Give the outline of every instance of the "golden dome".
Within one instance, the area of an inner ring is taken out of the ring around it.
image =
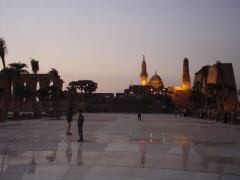
[[[158,76],[156,72],[155,75],[152,76],[149,82],[149,85],[151,85],[157,88],[161,86],[163,86],[163,82],[159,75]]]

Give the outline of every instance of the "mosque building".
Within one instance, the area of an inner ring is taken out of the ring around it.
[[[186,57],[183,61],[181,80],[181,86],[166,86],[164,82],[161,78],[156,70],[154,75],[148,81],[147,65],[144,54],[141,66],[140,79],[140,83],[137,85],[129,85],[129,88],[125,89],[123,93],[116,93],[115,97],[113,93],[94,93],[87,104],[87,109],[96,109],[100,110],[107,109],[111,112],[135,112],[139,111],[144,112],[149,112],[149,106],[146,102],[148,98],[152,99],[151,109],[156,109],[156,111],[150,111],[156,113],[162,112],[163,107],[163,103],[156,99],[157,95],[169,96],[174,104],[176,109],[189,109],[190,111],[194,109],[194,103],[189,100],[191,89],[191,80],[189,72],[189,62]],[[227,83],[233,85],[236,90],[236,85],[233,70],[231,63],[224,63],[222,64]],[[237,91],[234,91],[230,96],[228,101],[225,102],[226,109],[240,109],[240,104],[237,100]],[[215,65],[209,67],[209,73],[207,78],[207,82],[218,84],[219,73],[216,69]],[[200,69],[195,75],[194,82],[198,81],[203,82],[203,73]],[[173,111],[173,109],[169,109],[169,112]]]
[[[193,106],[192,101],[191,103],[188,99],[189,95],[190,95],[191,83],[189,72],[189,63],[187,58],[186,57],[183,61],[182,85],[183,86],[165,86],[163,81],[159,75],[158,75],[156,70],[155,73],[151,78],[148,82],[147,64],[145,59],[145,55],[143,55],[143,57],[140,75],[140,85],[130,85],[129,88],[124,90],[124,95],[128,97],[135,97],[137,98],[151,96],[149,97],[154,97],[154,95],[158,94],[167,95],[171,97],[173,102],[178,109],[185,108],[192,108]]]
[[[182,87],[174,86],[166,86],[160,75],[157,74],[157,70],[155,73],[149,80],[148,78],[147,65],[144,54],[143,59],[141,64],[140,81],[138,85],[129,85],[129,87],[122,92],[118,93],[114,96],[114,93],[93,93],[90,98],[86,105],[86,110],[90,112],[98,111],[101,112],[107,110],[110,112],[136,112],[140,111],[143,112],[147,112],[160,113],[166,106],[164,108],[164,102],[157,98],[160,96],[161,97],[167,96],[171,97],[172,101],[177,109],[181,109],[186,108],[192,109],[194,107],[193,103],[188,100],[190,93],[191,81],[190,83],[189,66],[188,60],[186,57],[183,62]],[[174,110],[171,108],[167,110],[170,112]]]
[[[147,68],[145,59],[145,55],[143,55],[142,68],[141,66],[142,70],[140,74],[140,85],[144,86],[149,85],[150,85],[156,88],[163,87],[164,87],[163,82],[159,75],[158,76],[156,71],[155,70],[155,75],[152,76],[149,82],[147,82],[148,80],[147,81],[148,77]]]
[[[155,75],[152,76],[149,82],[148,80],[148,76],[146,63],[145,59],[145,55],[143,55],[143,59],[141,68],[140,77],[140,84],[138,85],[130,85],[129,88],[124,90],[124,95],[127,97],[145,97],[153,95],[157,93],[161,94],[166,92],[168,88],[165,88],[162,80],[158,74],[157,76],[157,71],[155,71]]]

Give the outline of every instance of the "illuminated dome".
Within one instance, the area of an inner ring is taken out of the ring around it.
[[[155,75],[153,75],[149,82],[149,85],[151,85],[155,87],[156,88],[161,87],[159,86],[163,86],[163,82],[159,75],[158,76],[156,72],[155,71]]]

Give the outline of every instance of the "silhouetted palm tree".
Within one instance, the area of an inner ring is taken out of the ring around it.
[[[58,77],[58,71],[56,69],[52,68],[51,69],[48,73],[48,74],[52,74],[56,77]]]
[[[5,40],[2,38],[0,38],[0,56],[2,60],[4,70],[6,68],[5,63],[5,56],[8,52],[8,51]]]
[[[51,69],[48,73],[49,74],[53,74],[58,80],[58,71],[56,69],[52,68]],[[57,88],[59,92],[59,83],[57,80]],[[58,97],[57,99],[57,106],[58,104]]]
[[[59,118],[60,117],[58,112],[58,108],[59,94],[59,81],[57,81],[57,113],[56,117]],[[48,73],[49,74],[53,74],[56,78],[57,80],[58,78],[58,71],[56,69],[52,68],[51,69]]]
[[[0,38],[0,56],[2,60],[3,66],[4,71],[6,69],[5,62],[5,56],[8,52],[8,51],[5,40],[2,38]],[[5,89],[4,87],[5,91],[5,104],[6,116],[7,118],[7,111],[8,107],[7,102],[7,86],[5,83]],[[5,75],[5,79],[7,79],[6,74]]]
[[[5,91],[4,88],[0,87],[0,100],[2,96],[2,95]]]
[[[18,94],[21,99],[22,102],[25,97],[25,107],[27,107],[28,98],[32,96],[34,93],[32,92],[30,87],[22,85],[20,85],[18,89]]]
[[[19,79],[21,74],[29,74],[29,72],[23,68],[27,68],[27,65],[24,63],[20,63],[20,62],[18,63],[13,63],[9,64],[10,67],[14,69],[16,74],[17,80],[16,85],[15,100],[15,109],[17,105],[18,87]]]
[[[47,96],[49,96],[49,90],[50,92],[49,87],[49,86],[41,89],[39,89],[36,91],[36,95],[39,99],[39,101],[44,101],[44,98]]]
[[[9,95],[9,99],[12,100],[11,88],[12,80],[12,76],[13,76],[15,72],[13,68],[9,67],[6,67],[4,71],[4,68],[1,72],[0,70],[0,74],[5,74],[8,81],[8,85],[5,86],[9,86],[7,88],[7,91]]]
[[[37,60],[32,59],[31,61],[32,71],[34,73],[35,77],[35,86],[34,86],[36,89],[37,85],[37,73],[39,70],[39,64]],[[37,110],[36,105],[36,92],[33,94],[34,98],[34,118],[38,118],[37,117],[36,108]]]

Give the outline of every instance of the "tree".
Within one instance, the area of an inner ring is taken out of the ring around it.
[[[49,89],[49,100],[51,101],[55,101],[60,99],[64,99],[65,97],[64,93],[58,88],[55,86],[50,86]]]
[[[96,91],[97,87],[97,83],[96,83],[91,80],[77,80],[79,81],[74,81],[70,82],[67,88],[68,92],[70,92],[70,106],[73,107],[73,97],[75,94],[75,98],[80,102],[83,102],[83,91],[84,93],[84,100],[85,104],[86,104],[90,97],[92,93]],[[79,98],[78,91],[82,92]]]
[[[151,112],[152,110],[152,105],[151,107],[152,103],[152,97],[150,96],[145,96],[144,98],[143,96],[142,103],[145,104],[147,107],[147,112]]]
[[[52,68],[51,69],[48,73],[49,74],[51,74],[55,76],[56,78],[57,79],[58,79],[58,71],[56,69]],[[57,88],[59,88],[59,82],[57,81]],[[57,102],[57,107],[58,105],[58,100],[59,102],[58,98],[56,98]]]
[[[45,87],[45,88],[40,89],[36,91],[36,95],[39,99],[39,101],[44,101],[44,97],[47,96],[49,96],[49,87]]]
[[[77,91],[78,87],[78,82],[76,81],[71,81],[68,86],[67,88],[69,92],[70,91],[72,97],[74,93],[75,96],[76,98],[80,103],[81,101],[78,97]]]
[[[82,94],[84,91],[84,102],[86,103],[89,99],[92,93],[96,91],[97,87],[97,83],[96,83],[91,80],[80,80],[78,81],[73,81],[69,83],[69,88],[73,91],[75,92],[76,99],[80,102],[82,102],[83,101]],[[77,91],[78,90],[82,91],[81,92],[81,98],[79,98]]]
[[[56,118],[59,118],[60,116],[58,109],[59,95],[59,89],[58,91],[59,87],[59,81],[57,81],[57,99],[56,97],[57,105],[57,113]],[[58,78],[58,71],[56,69],[52,68],[51,69],[48,73],[49,74],[53,74],[56,78],[57,80]]]
[[[32,96],[34,93],[32,92],[30,87],[22,85],[21,84],[18,88],[18,95],[20,98],[22,102],[25,97],[26,104],[25,102],[25,107],[27,107],[28,98]]]
[[[201,104],[201,100],[205,97],[204,96],[202,92],[202,83],[200,81],[196,81],[193,86],[191,91],[190,92],[190,96],[187,98],[191,101],[194,102],[195,107],[195,111],[197,108],[197,103],[200,104]]]
[[[208,83],[207,86],[207,92],[212,96],[213,102],[216,108],[217,108],[217,97],[221,89],[221,85],[212,83]]]
[[[92,93],[96,91],[97,87],[97,83],[94,82],[90,80],[83,80],[82,83],[83,86],[82,86],[85,93],[85,103],[88,101]]]
[[[8,52],[8,51],[5,40],[2,38],[0,38],[0,56],[2,60],[3,67],[4,71],[6,69],[5,62],[5,56]],[[7,118],[7,111],[8,107],[7,102],[7,93],[8,95],[7,90],[7,86],[5,83],[5,89],[4,87],[5,91],[5,109],[6,113],[5,115]],[[5,79],[7,80],[6,73],[5,75]]]
[[[36,90],[37,84],[37,73],[39,70],[39,64],[37,60],[33,59],[31,60],[32,72],[34,73],[35,77],[35,86],[34,86]],[[37,111],[36,113],[37,110],[36,103],[37,105],[36,100],[36,92],[33,94],[34,98],[34,118],[37,118]]]
[[[16,85],[15,100],[15,108],[17,107],[17,103],[18,91],[18,86],[21,73],[22,74],[29,74],[29,72],[23,68],[27,68],[27,65],[24,63],[20,63],[20,62],[18,63],[13,63],[9,64],[10,68],[13,68],[15,72],[17,79]]]
[[[2,95],[5,91],[3,87],[0,87],[0,98],[1,100]]]
[[[0,38],[0,56],[2,60],[3,68],[5,69],[6,68],[5,63],[5,56],[8,52],[8,51],[5,40],[2,38]]]
[[[0,70],[0,74],[5,74],[8,81],[8,86],[7,84],[8,88],[7,86],[7,92],[10,92],[8,93],[9,95],[9,99],[12,100],[11,88],[12,80],[12,76],[13,76],[15,72],[13,68],[9,67],[6,67],[4,71],[4,68],[1,72]]]
[[[159,99],[166,107],[167,108],[174,108],[175,106],[176,105],[172,102],[172,98],[170,96],[166,95],[159,94]]]

